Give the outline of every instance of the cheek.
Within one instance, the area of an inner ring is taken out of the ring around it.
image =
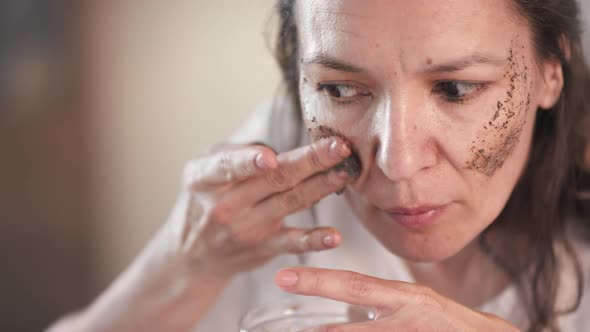
[[[301,106],[303,114],[304,125],[311,139],[316,140],[327,137],[334,136],[340,136],[344,138],[356,147],[361,146],[359,139],[363,135],[359,135],[364,131],[358,121],[359,111],[346,106],[338,106],[333,104],[323,93],[315,91],[314,87],[307,83],[305,77],[303,77],[300,86]]]
[[[509,86],[495,101],[492,114],[481,127],[469,150],[469,158],[466,163],[465,168],[469,173],[465,175],[470,178],[473,190],[472,201],[472,206],[482,221],[491,222],[501,213],[525,167],[528,159],[535,124],[536,108],[532,100],[535,93],[534,77],[526,59],[512,51],[510,58],[510,68],[505,75]]]
[[[340,164],[334,168],[338,171],[342,170],[347,172],[351,178],[357,178],[361,175],[363,167],[359,152],[357,147],[362,145],[358,143],[357,134],[350,125],[352,122],[345,116],[338,116],[334,112],[330,112],[330,105],[320,93],[316,93],[305,84],[306,81],[304,77],[300,89],[301,103],[303,114],[304,124],[312,141],[335,136],[340,138],[347,142],[352,151],[352,155]]]
[[[523,56],[519,55],[513,48],[510,52],[509,62],[510,66],[505,75],[509,85],[507,91],[495,102],[493,115],[483,124],[470,148],[470,157],[465,166],[469,170],[475,171],[491,177],[498,171],[513,154],[519,144],[527,123],[531,122],[530,116],[531,110],[531,96],[532,84],[529,78],[529,67]]]
[[[304,80],[300,85],[301,106],[303,113],[303,117],[306,128],[311,129],[323,125],[331,127],[339,130],[343,121],[342,117],[336,116],[336,112],[334,112],[327,101],[328,98],[321,92],[317,91],[309,84],[308,85]]]

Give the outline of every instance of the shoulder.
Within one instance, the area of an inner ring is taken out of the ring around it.
[[[573,226],[568,229],[569,240],[571,244],[571,248],[579,265],[579,269],[582,274],[578,275],[575,263],[567,253],[564,246],[558,252],[558,256],[560,260],[560,286],[558,294],[558,309],[564,310],[575,309],[571,312],[560,317],[560,327],[565,331],[583,331],[590,323],[590,318],[587,314],[590,310],[590,240],[587,236],[586,232],[580,229],[579,226]],[[577,303],[578,307],[574,307]]]
[[[590,286],[590,233],[579,224],[574,224],[568,228],[569,241],[570,241],[572,250],[575,254],[581,269],[584,275],[585,282],[589,288]]]

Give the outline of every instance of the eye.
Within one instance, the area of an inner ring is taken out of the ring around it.
[[[434,92],[439,94],[449,102],[463,102],[470,99],[475,97],[485,89],[486,84],[484,83],[461,82],[455,81],[438,82],[434,88]]]
[[[334,100],[338,102],[345,103],[352,102],[363,96],[369,96],[370,92],[351,85],[334,83],[323,83],[318,85],[318,91],[321,91]]]

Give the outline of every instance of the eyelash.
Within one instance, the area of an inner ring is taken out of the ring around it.
[[[441,96],[446,102],[459,104],[464,103],[480,95],[489,85],[488,83],[476,82],[450,81],[439,81],[434,86],[433,91]],[[319,83],[316,90],[325,94],[334,101],[341,104],[350,104],[359,100],[359,97],[371,96],[371,92],[366,92],[355,86],[347,84],[335,83]],[[458,96],[451,96],[448,91],[443,91],[447,88],[449,88],[454,85],[455,90],[460,90],[460,86],[464,88],[466,86],[473,89],[475,91]],[[357,90],[358,92],[353,97],[342,97],[334,95],[334,93],[342,93],[347,90]]]
[[[367,97],[371,96],[371,93],[363,90],[355,86],[347,84],[335,83],[319,83],[316,90],[325,94],[330,98],[336,102],[342,104],[350,104],[358,101],[360,97]],[[333,95],[334,92],[338,92],[340,93],[347,90],[356,90],[357,92],[355,96],[349,97],[342,97]]]
[[[452,103],[464,103],[476,97],[482,93],[490,84],[486,83],[466,82],[458,81],[440,81],[435,84],[433,91],[438,94],[446,101]],[[474,89],[474,92],[466,93],[461,96],[451,96],[448,91],[444,91],[444,85],[453,85],[458,86],[464,85],[462,87],[468,86]]]

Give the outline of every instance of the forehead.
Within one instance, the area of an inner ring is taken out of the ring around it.
[[[296,10],[302,52],[302,56],[324,53],[343,55],[357,63],[369,61],[371,54],[376,54],[404,58],[416,58],[416,54],[432,57],[442,56],[454,57],[469,51],[475,51],[493,54],[504,54],[515,37],[526,35],[526,30],[517,17],[516,12],[511,6],[511,0],[315,0],[313,1],[299,1]]]

